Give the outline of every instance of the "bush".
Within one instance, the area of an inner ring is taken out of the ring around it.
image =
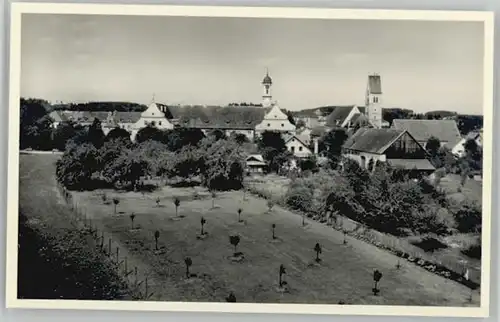
[[[285,196],[285,201],[287,205],[294,209],[306,212],[310,211],[313,204],[313,186],[307,180],[301,179],[297,179],[292,182]]]
[[[455,211],[454,216],[457,226],[456,228],[463,233],[476,233],[481,232],[482,222],[482,211],[480,206],[476,202],[472,201],[465,200],[459,205],[459,209]]]
[[[479,237],[478,239],[477,237],[476,243],[475,243],[471,245],[467,248],[463,250],[462,249],[462,253],[472,258],[479,259],[481,259],[481,249],[482,251],[481,242],[481,237]]]

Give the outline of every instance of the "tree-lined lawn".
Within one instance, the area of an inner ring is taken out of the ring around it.
[[[397,257],[359,240],[348,238],[347,246],[343,244],[344,235],[322,224],[308,221],[306,227],[301,227],[302,217],[276,206],[269,213],[266,201],[247,194],[244,201],[242,192],[217,193],[214,209],[210,193],[202,188],[193,189],[165,187],[153,193],[143,193],[105,191],[109,204],[104,204],[101,191],[74,193],[75,199],[98,228],[112,234],[114,240],[126,249],[130,260],[149,270],[154,300],[193,301],[224,301],[230,292],[234,292],[237,302],[328,303],[403,305],[424,305],[459,306],[478,305],[478,294],[474,294],[472,303],[469,303],[470,290],[466,287],[428,272],[409,263],[396,270]],[[32,185],[24,187],[26,196],[20,201],[34,205],[47,202],[46,198],[56,198],[53,157],[42,155],[21,155],[21,176],[32,175]],[[242,262],[231,261],[235,247],[228,242],[231,235],[240,235],[237,251],[244,254]],[[278,285],[280,264],[286,268],[285,278],[290,292],[281,293]],[[378,285],[380,292],[378,296],[372,294],[374,269],[384,274]],[[189,272],[198,276],[186,279],[186,256],[192,260]],[[315,243],[321,244],[320,263],[316,263]],[[200,238],[202,216],[206,221],[203,230],[209,234],[204,238]],[[54,216],[50,210],[45,209],[39,216]],[[157,251],[155,242],[155,231],[159,231]],[[119,200],[114,214],[113,197]],[[175,197],[180,201],[176,216]],[[238,209],[242,209],[240,217],[243,222],[238,222]],[[272,238],[273,223],[277,240]],[[130,214],[134,214],[133,225]],[[41,187],[49,192],[40,191]]]

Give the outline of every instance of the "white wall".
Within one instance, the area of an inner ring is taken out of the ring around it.
[[[295,138],[293,138],[287,142],[286,145],[287,150],[293,153],[293,155],[300,158],[304,158],[309,156],[312,155],[312,151],[298,140]]]

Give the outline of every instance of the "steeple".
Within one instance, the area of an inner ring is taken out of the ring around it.
[[[272,96],[271,92],[272,80],[270,76],[269,77],[269,72],[267,68],[266,69],[266,75],[262,81],[263,89],[262,103],[263,107],[270,107],[272,104]]]
[[[381,128],[383,120],[382,117],[382,96],[381,77],[376,73],[368,76],[368,81],[365,99],[365,105],[366,115],[368,119],[372,126],[376,128]]]

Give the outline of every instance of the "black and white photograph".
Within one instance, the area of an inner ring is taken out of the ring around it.
[[[8,306],[15,307],[335,314],[488,316],[489,301],[491,189],[493,65],[493,15],[486,12],[427,12],[278,8],[142,6],[76,4],[70,5],[17,3],[12,6],[10,74],[7,286]]]

